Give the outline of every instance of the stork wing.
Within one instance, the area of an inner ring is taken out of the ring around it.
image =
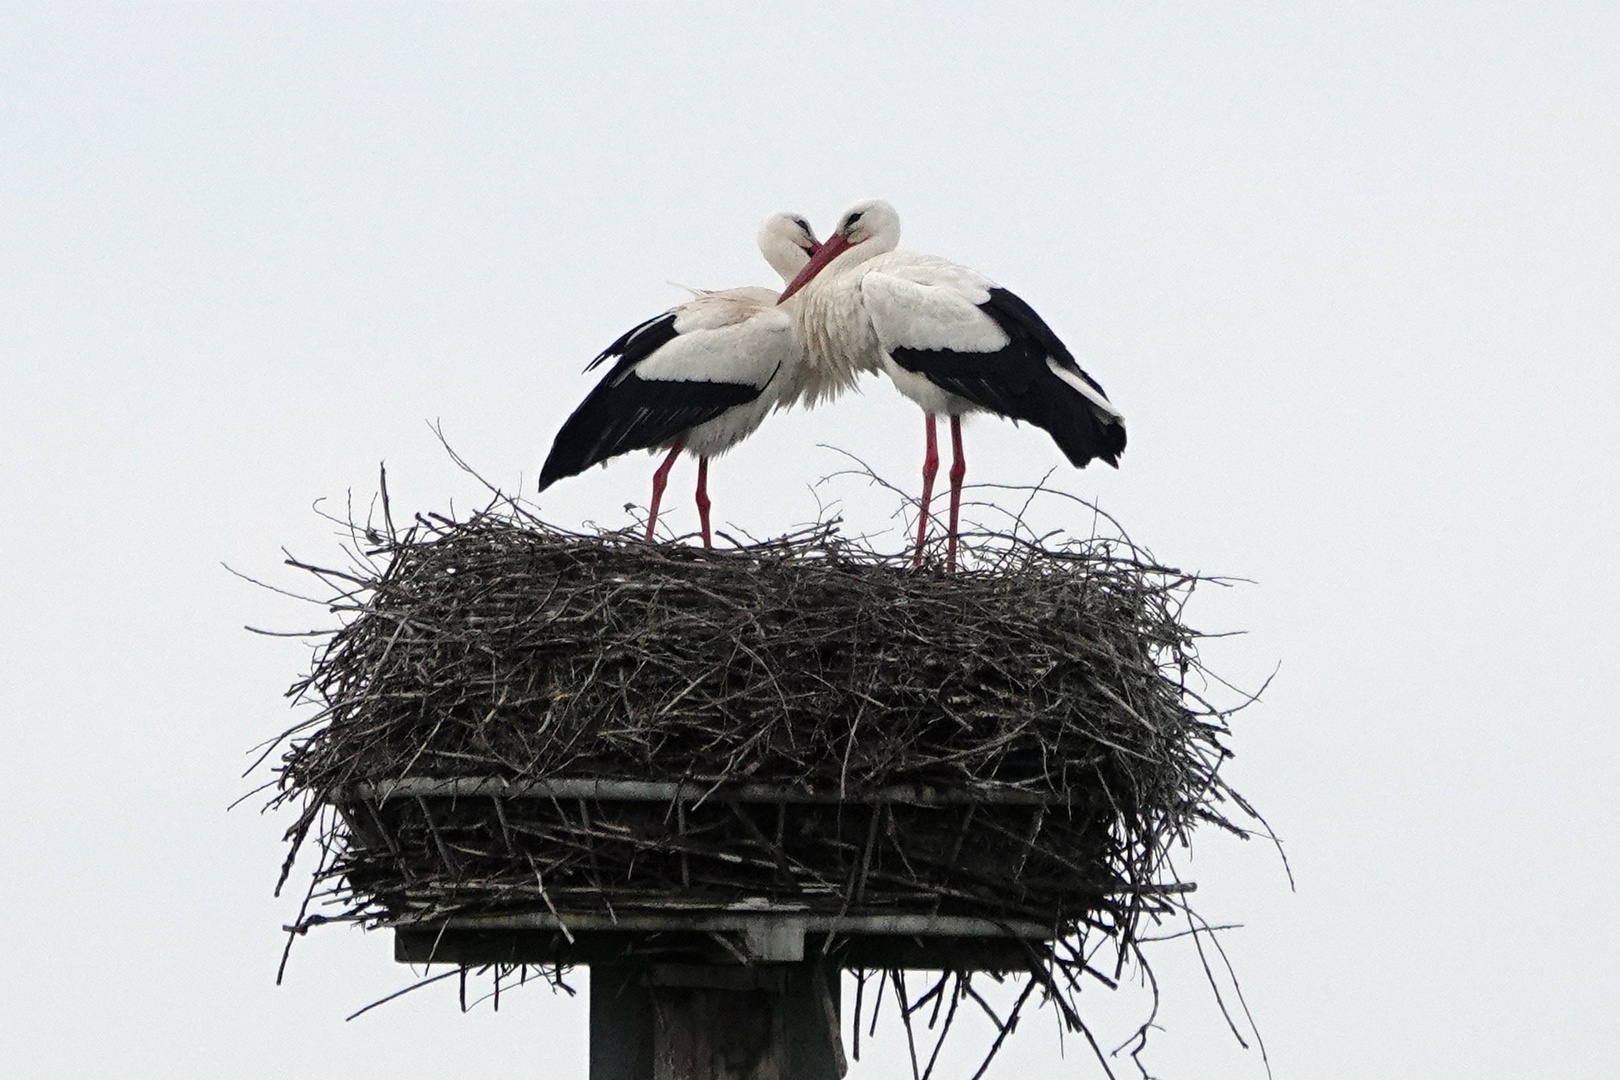
[[[676,335],[675,324],[679,308],[647,320],[623,334],[599,354],[586,366],[585,371],[591,371],[611,359],[617,365],[626,361],[633,363],[645,359]]]
[[[793,352],[793,326],[790,317],[771,305],[753,306],[719,293],[707,294],[628,331],[591,364],[592,368],[611,358],[617,361],[559,430],[540,475],[540,488],[623,453],[669,443],[694,427],[758,398]]]
[[[870,272],[861,279],[862,298],[883,349],[897,365],[982,408],[1013,419],[1027,421],[1048,430],[1070,461],[1079,467],[1098,457],[1114,466],[1126,443],[1123,417],[1048,326],[1022,299],[966,268],[932,260]]]

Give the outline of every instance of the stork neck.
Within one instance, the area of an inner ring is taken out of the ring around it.
[[[819,276],[790,302],[805,351],[804,384],[800,394],[814,402],[853,387],[861,372],[881,370],[881,352],[875,330],[862,301],[858,267],[847,267],[843,273]]]

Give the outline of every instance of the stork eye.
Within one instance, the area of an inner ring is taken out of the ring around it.
[[[854,212],[847,217],[845,224],[846,229],[854,226],[856,222],[860,220],[863,215],[863,212]]]
[[[801,218],[794,220],[795,225],[807,233],[811,232],[811,227],[807,221]]]

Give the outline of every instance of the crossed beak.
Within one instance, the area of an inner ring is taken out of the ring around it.
[[[778,304],[782,303],[801,289],[834,259],[852,245],[842,233],[837,233],[824,242],[801,271],[786,287],[779,298]]]

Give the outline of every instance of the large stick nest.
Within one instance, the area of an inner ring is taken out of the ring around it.
[[[1128,946],[1142,912],[1168,911],[1177,890],[1165,858],[1199,821],[1237,830],[1250,812],[1220,778],[1227,714],[1204,700],[1195,633],[1180,618],[1198,577],[1160,565],[1117,534],[1049,546],[1022,535],[966,537],[961,572],[912,571],[909,556],[883,556],[823,525],[777,541],[718,551],[559,531],[508,505],[462,521],[420,517],[409,529],[357,529],[350,569],[306,567],[340,588],[332,607],[343,618],[292,692],[321,711],[289,736],[279,769],[280,799],[302,805],[293,848],[313,829],[325,853],[313,889],[340,917],[367,922],[521,910],[590,910],[772,898],[838,912],[899,911],[1037,920],[1061,935],[1090,926]],[[690,781],[680,805],[505,800],[494,810],[480,801],[364,798],[402,779]],[[896,787],[945,793],[948,807],[894,796]],[[785,793],[778,801],[726,799],[742,785]]]

